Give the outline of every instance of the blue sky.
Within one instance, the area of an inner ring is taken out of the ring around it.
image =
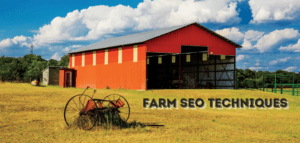
[[[275,71],[279,69],[289,71],[300,72],[300,13],[300,5],[298,0],[267,0],[263,1],[259,0],[192,0],[143,0],[120,1],[112,0],[108,1],[96,0],[81,1],[77,0],[54,0],[49,2],[45,1],[32,0],[22,1],[7,1],[0,1],[0,56],[20,57],[30,53],[30,45],[33,44],[34,48],[34,54],[41,55],[43,58],[48,60],[52,58],[58,60],[69,51],[84,46],[88,45],[107,38],[124,35],[156,29],[197,22],[243,46],[243,48],[237,50],[237,68],[268,71]]]

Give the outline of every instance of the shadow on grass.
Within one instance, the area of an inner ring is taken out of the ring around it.
[[[85,130],[91,130],[91,129],[96,127],[98,129],[119,129],[138,128],[143,128],[147,126],[156,127],[162,127],[165,125],[160,125],[148,123],[143,123],[135,121],[129,122],[127,122],[121,118],[117,115],[105,115],[101,117],[100,117],[96,120],[89,120],[93,118],[89,117],[88,121],[87,118],[79,118],[81,117],[76,118],[72,124],[68,127],[65,129],[75,128],[73,127]]]

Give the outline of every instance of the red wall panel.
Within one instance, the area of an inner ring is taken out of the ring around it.
[[[96,64],[104,64],[104,50],[99,50],[97,51],[96,52]]]
[[[225,41],[213,35],[199,27],[195,25],[190,25],[190,26],[180,29],[162,36],[145,42],[147,46],[147,52],[154,52],[175,53],[180,53],[181,51],[181,45],[198,46],[208,46],[208,51],[210,55],[213,51],[212,55],[236,55],[236,47]]]
[[[93,63],[93,52],[92,51],[90,52],[85,52],[85,65],[92,65]]]
[[[76,53],[75,56],[75,66],[82,66],[82,53]]]
[[[146,46],[146,44],[138,45],[138,61],[133,63],[133,46],[127,46],[122,48],[122,63],[118,63],[118,48],[109,49],[108,54],[108,64],[104,66],[104,50],[98,50],[96,57],[96,66],[90,65],[85,65],[83,68],[81,65],[77,65],[72,69],[75,69],[77,73],[76,79],[76,87],[81,88],[86,88],[88,85],[92,88],[104,88],[108,87],[112,89],[122,88],[126,89],[130,89],[145,90],[146,88]],[[77,62],[77,58],[76,60],[75,64]]]
[[[64,70],[62,69],[60,69],[59,81],[59,85],[60,87],[64,87]]]
[[[109,52],[108,57],[108,63],[118,63],[118,48],[111,48],[113,49],[108,49],[108,54]]]
[[[70,54],[69,59],[69,66],[71,69],[72,65],[72,55],[74,54]]]
[[[133,46],[126,46],[128,47],[123,47],[122,49],[122,53],[123,57],[122,55],[122,61],[125,62],[132,62],[133,60]]]

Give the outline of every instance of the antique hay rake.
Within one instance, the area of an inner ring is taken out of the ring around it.
[[[76,126],[85,130],[89,130],[93,128],[97,124],[106,124],[118,121],[118,124],[126,123],[129,118],[130,114],[130,109],[129,105],[127,101],[123,96],[116,94],[112,94],[107,96],[103,99],[93,99],[94,93],[95,95],[96,89],[91,97],[83,93],[90,87],[88,86],[82,94],[75,95],[68,101],[65,107],[64,113],[64,117],[65,121],[68,126]]]

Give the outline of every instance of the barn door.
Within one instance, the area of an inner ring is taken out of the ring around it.
[[[72,73],[70,72],[66,72],[65,78],[66,76],[65,83],[65,87],[72,87]]]

